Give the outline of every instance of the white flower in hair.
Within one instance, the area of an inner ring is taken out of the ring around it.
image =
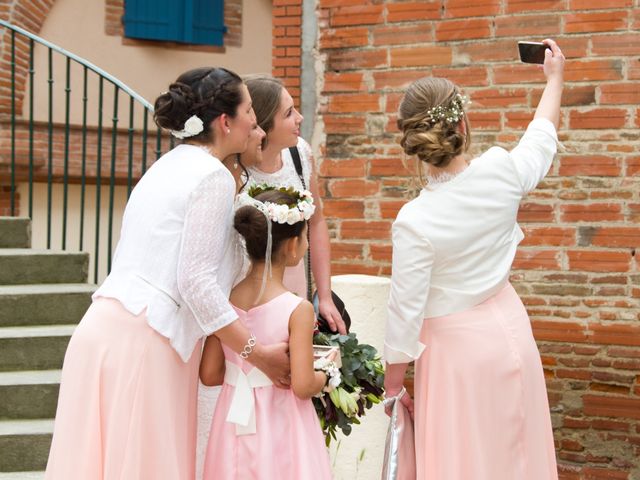
[[[275,212],[276,222],[282,224],[287,223],[289,216],[290,208],[286,205],[275,205],[274,208]]]
[[[307,220],[312,216],[315,210],[315,206],[312,202],[306,201],[302,201],[298,203],[298,208],[302,214],[304,219]]]
[[[296,209],[288,209],[287,217],[286,222],[287,224],[292,225],[303,219],[303,217],[300,211]]]
[[[172,130],[171,134],[178,139],[182,139],[194,136],[200,134],[204,129],[204,125],[202,120],[196,115],[192,115],[189,119],[186,120],[183,130],[179,131]]]

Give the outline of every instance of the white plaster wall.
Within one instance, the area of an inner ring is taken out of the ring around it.
[[[106,277],[107,267],[109,231],[108,227],[110,194],[108,185],[101,185],[101,196],[100,209],[96,209],[96,185],[87,185],[85,189],[83,246],[82,251],[90,253],[88,278],[90,283],[94,283],[95,259],[95,233],[96,217],[100,222],[100,227],[98,247],[98,284]],[[32,247],[36,249],[47,249],[48,189],[46,183],[33,183]],[[66,250],[71,252],[80,251],[79,246],[80,239],[81,185],[73,184],[68,186],[67,211]],[[63,224],[63,188],[61,184],[54,184],[51,193],[51,250],[62,250]],[[126,186],[114,186],[112,227],[111,231],[112,249],[115,249],[120,233],[124,208],[126,202],[127,190]],[[19,183],[18,190],[21,201],[22,215],[27,216],[29,188],[27,183]]]
[[[242,74],[261,72],[271,72],[272,58],[272,2],[268,0],[243,0],[242,25],[242,47],[226,47],[224,52],[196,51],[163,46],[161,42],[154,45],[123,45],[121,36],[113,36],[105,34],[105,0],[56,0],[53,5],[38,35],[47,40],[85,59],[119,79],[151,103],[181,73],[192,68],[204,66],[222,66]],[[35,93],[34,106],[36,120],[46,120],[48,114],[47,79],[48,71],[47,50],[39,45],[35,51]],[[54,117],[56,121],[64,121],[64,100],[65,66],[63,57],[54,53]],[[82,69],[72,65],[72,112],[71,123],[80,123],[82,118]],[[89,85],[89,123],[95,125],[97,121],[97,82],[94,78]],[[113,89],[110,84],[105,84],[105,127],[112,114]],[[120,127],[128,126],[128,105],[121,92]]]
[[[361,425],[355,425],[350,436],[338,435],[338,442],[332,441],[330,452],[335,480],[374,480],[380,478],[388,420],[381,403],[372,407],[362,419]],[[332,288],[345,303],[352,321],[351,330],[357,334],[359,342],[373,345],[382,355],[387,306],[390,284],[390,280],[385,277],[377,277],[365,275],[341,275],[332,277]]]

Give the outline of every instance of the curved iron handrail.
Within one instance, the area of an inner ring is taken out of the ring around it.
[[[148,117],[153,114],[153,105],[117,78],[85,59],[22,28],[0,19],[0,26],[7,29],[3,34],[3,49],[10,52],[10,71],[5,73],[10,77],[10,162],[3,162],[10,167],[10,204],[8,215],[14,216],[27,211],[35,226],[41,218],[34,219],[34,192],[37,185],[46,185],[46,199],[36,203],[46,207],[46,226],[41,227],[46,233],[46,248],[68,249],[67,231],[69,227],[68,216],[73,214],[79,222],[79,231],[74,240],[78,242],[78,251],[89,251],[93,259],[91,267],[95,284],[110,271],[114,244],[114,205],[116,183],[125,184],[127,198],[137,178],[147,170],[148,157],[159,158],[164,149],[174,147],[174,139],[170,135],[167,142],[163,142],[164,132],[158,127],[149,125]],[[45,78],[47,82],[48,120],[42,123],[34,120],[34,47],[36,43],[47,50]],[[60,95],[64,100],[64,120],[54,122],[54,52],[64,59],[65,81]],[[82,124],[70,124],[71,95],[71,63],[82,69],[81,101]],[[97,126],[88,126],[88,82],[87,75],[91,71],[98,79]],[[18,66],[16,38],[19,34],[28,44],[28,68],[25,73],[27,82],[20,84],[17,78]],[[128,126],[125,133],[120,127],[120,112],[126,116],[126,108],[118,110],[119,98],[128,96]],[[28,112],[18,115],[18,88],[27,88],[24,93],[29,105]],[[95,185],[95,211],[91,213],[85,204],[89,199],[84,190],[90,185]],[[106,85],[113,90],[113,109],[108,120],[109,111],[103,106]],[[72,183],[80,184],[80,199],[73,207],[69,207],[70,192]],[[28,179],[25,188],[26,206],[19,202],[18,183],[20,175]],[[85,227],[93,216],[93,247],[84,242]],[[136,127],[134,121],[134,104],[142,109],[142,127]],[[37,150],[45,153],[45,162],[38,165],[33,154]],[[28,161],[19,166],[18,157],[20,151],[28,153]],[[61,229],[61,242],[52,239],[53,230]],[[72,131],[80,150],[72,154]],[[17,128],[28,129],[29,135],[17,135]],[[62,208],[53,208],[58,195],[61,199]],[[101,205],[107,206],[108,215],[101,214]],[[61,186],[62,193],[54,193],[54,187]],[[79,212],[72,213],[74,207],[79,207]]]

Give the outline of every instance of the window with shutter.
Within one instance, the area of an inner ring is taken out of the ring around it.
[[[223,36],[226,31],[224,23],[224,5],[223,0],[125,0],[125,13],[123,18],[125,37],[139,39],[176,42],[190,44],[223,46]]]

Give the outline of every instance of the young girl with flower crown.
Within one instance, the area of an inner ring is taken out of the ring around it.
[[[230,301],[243,324],[251,332],[253,340],[265,344],[289,342],[291,363],[291,390],[277,389],[265,374],[246,361],[246,351],[238,354],[220,343],[214,335],[206,340],[200,368],[200,378],[205,385],[223,385],[214,413],[204,467],[204,479],[305,479],[322,480],[331,478],[329,459],[323,436],[311,397],[340,383],[339,371],[334,362],[336,352],[322,362],[314,361],[312,344],[315,319],[312,304],[285,289],[283,281],[285,267],[295,266],[303,257],[308,246],[306,233],[307,221],[315,210],[310,192],[288,188],[258,187],[254,186],[240,196],[233,226],[245,239],[247,253],[253,263],[249,275],[232,290]]]

